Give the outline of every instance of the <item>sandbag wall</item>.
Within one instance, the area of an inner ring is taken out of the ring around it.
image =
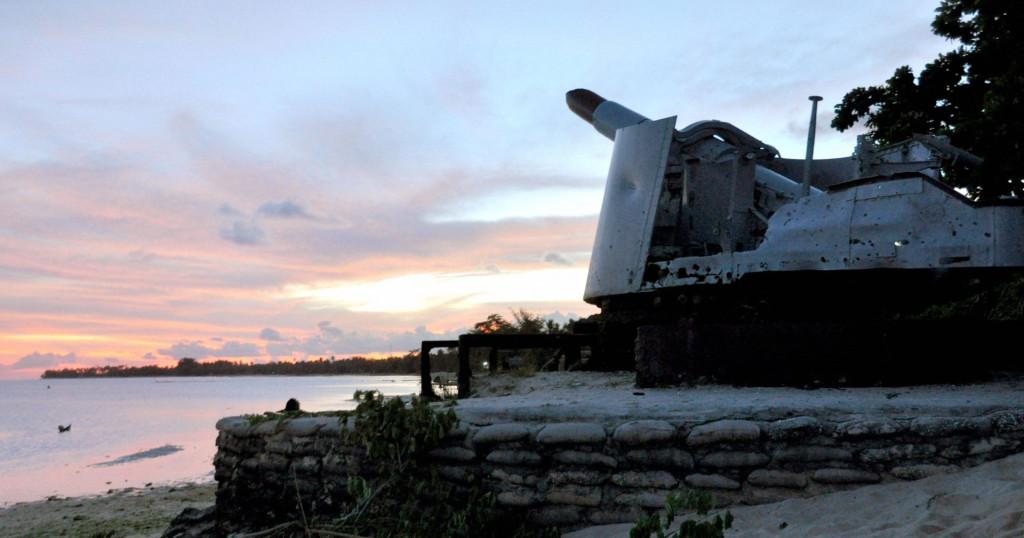
[[[499,507],[520,511],[535,524],[570,529],[595,524],[632,521],[641,513],[663,507],[666,494],[681,487],[711,491],[721,506],[737,503],[755,504],[896,480],[911,480],[954,471],[1017,452],[1024,448],[1024,409],[1004,409],[977,416],[911,418],[783,416],[753,420],[743,416],[704,423],[675,423],[669,420],[627,420],[612,424],[577,422],[555,423],[462,423],[431,456],[443,478],[457,484],[478,485],[495,493]],[[224,529],[254,529],[298,517],[296,497],[302,497],[305,511],[330,513],[344,498],[349,475],[373,476],[374,470],[359,448],[342,444],[339,418],[318,416],[250,424],[244,417],[219,420],[215,467],[218,525]]]

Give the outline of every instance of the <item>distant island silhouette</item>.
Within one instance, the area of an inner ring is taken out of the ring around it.
[[[292,362],[245,363],[238,361],[219,360],[204,362],[191,358],[181,358],[175,366],[144,365],[140,366],[101,366],[45,370],[41,378],[80,378],[125,377],[264,375],[391,375],[419,373],[419,351],[404,355],[377,359],[358,357],[338,359],[334,357]],[[435,371],[454,371],[457,361],[456,353],[442,353],[431,359]]]

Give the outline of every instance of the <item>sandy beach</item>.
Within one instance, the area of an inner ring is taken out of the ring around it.
[[[889,538],[929,536],[1006,538],[1024,536],[1024,454],[1018,454],[957,473],[908,482],[877,485],[804,499],[796,499],[755,506],[737,506],[728,508],[735,518],[733,528],[725,536],[740,538],[784,536],[858,538],[862,537]],[[630,524],[594,527],[567,534],[565,538],[624,538],[629,536]]]
[[[0,537],[46,537],[51,536],[124,538],[159,537],[168,526],[171,520],[187,507],[204,508],[214,503],[215,482],[208,483],[117,489],[106,495],[77,497],[53,497],[47,500],[16,504],[0,510]]]

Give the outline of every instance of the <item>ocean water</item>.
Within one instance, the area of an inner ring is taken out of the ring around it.
[[[111,489],[189,481],[212,480],[212,460],[215,453],[216,421],[223,417],[283,409],[288,398],[297,398],[305,411],[353,409],[352,394],[357,390],[379,390],[386,395],[404,395],[419,392],[418,376],[247,376],[243,377],[206,377],[0,380],[0,506],[16,502],[38,500],[53,495],[69,496],[99,494]],[[58,426],[71,424],[71,431],[58,433]]]

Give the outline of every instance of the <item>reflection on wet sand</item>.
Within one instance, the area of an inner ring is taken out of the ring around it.
[[[143,459],[155,458],[179,452],[184,449],[180,446],[167,444],[162,446],[146,450],[140,451],[113,459],[108,461],[93,464],[92,467],[102,467],[118,465],[127,463]]]

